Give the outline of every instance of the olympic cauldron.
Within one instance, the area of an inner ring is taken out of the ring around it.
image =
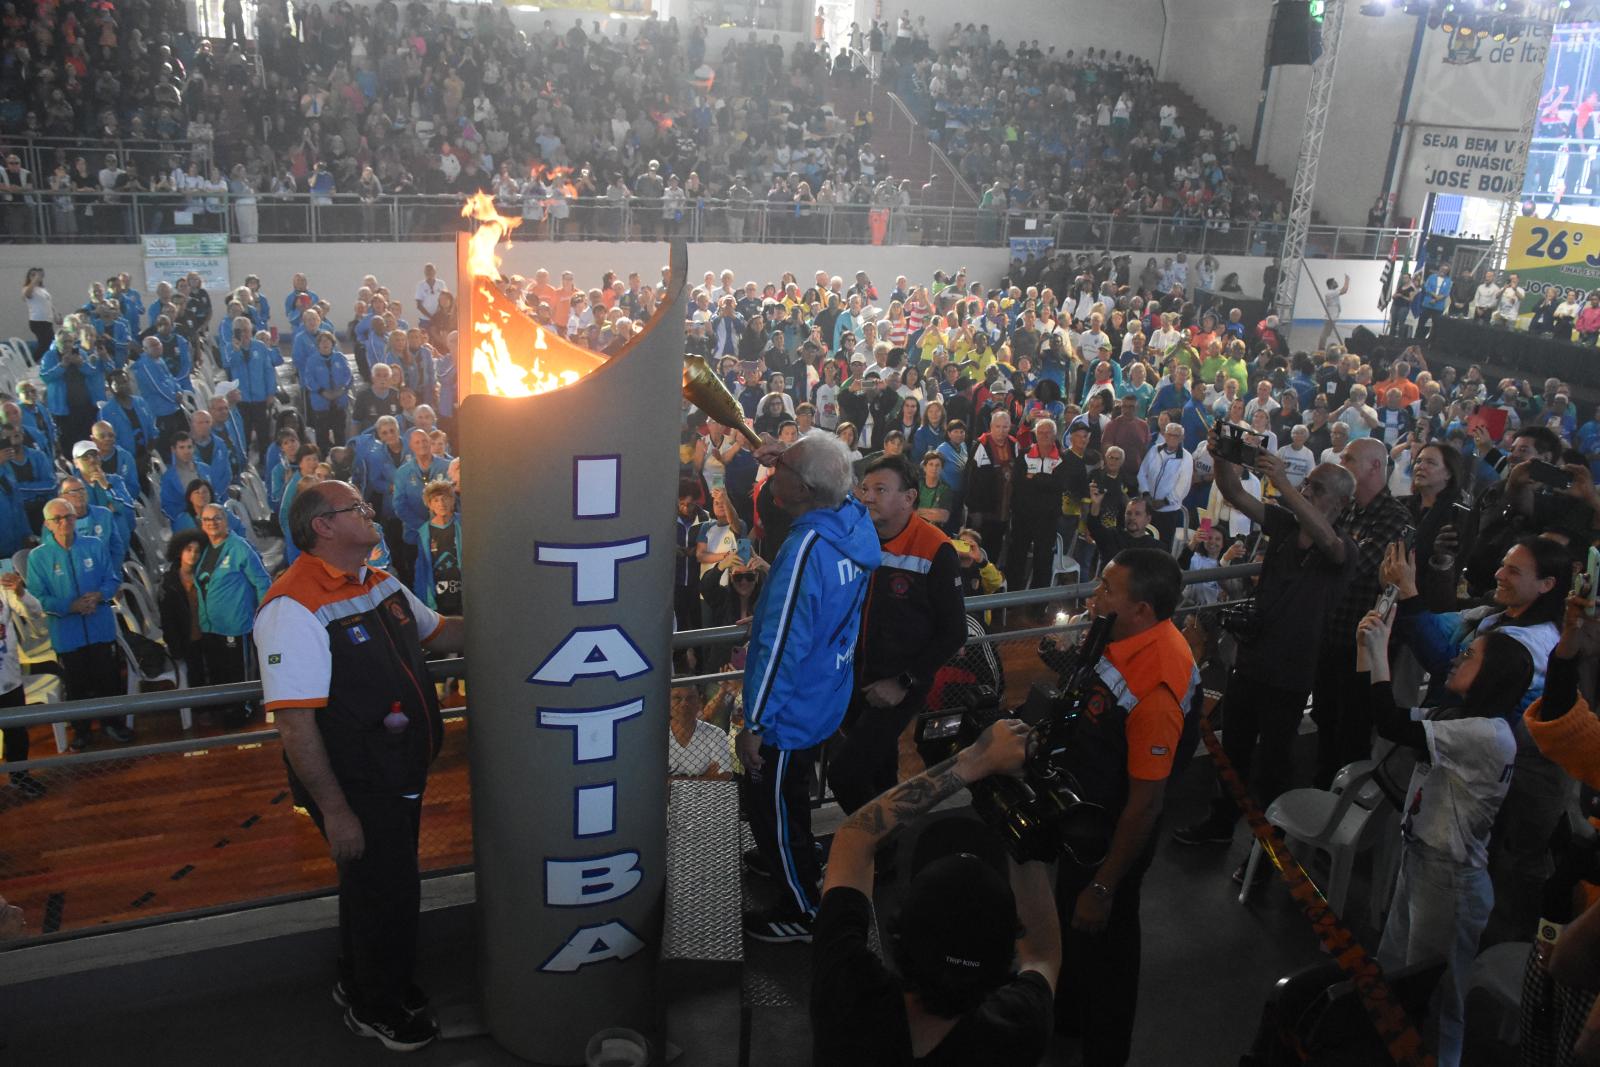
[[[481,993],[485,1020],[496,1041],[518,1056],[544,1064],[581,1064],[590,1035],[619,1025],[650,1036],[655,1029],[655,969],[664,908],[666,757],[671,662],[673,531],[683,366],[685,246],[672,246],[670,288],[643,332],[609,359],[578,347],[529,319],[501,290],[496,245],[519,220],[500,218],[486,198],[469,205],[480,225],[458,239],[460,443],[472,791]]]

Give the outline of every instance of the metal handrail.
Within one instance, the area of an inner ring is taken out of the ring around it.
[[[529,217],[518,233],[520,240],[654,240],[670,231],[694,241],[718,241],[871,244],[870,212],[882,211],[906,224],[888,229],[912,237],[911,225],[941,234],[940,244],[1004,246],[1010,236],[1053,237],[1057,249],[1145,255],[1172,253],[1261,254],[1281,237],[1282,223],[1228,220],[1226,231],[1206,219],[1025,210],[1011,205],[1004,213],[973,206],[919,204],[903,209],[860,203],[817,204],[806,216],[795,216],[791,203],[703,198],[685,203],[682,218],[667,224],[660,199],[630,197],[622,201],[605,198],[560,199],[567,211],[545,232],[546,221]],[[250,236],[237,232],[239,207],[257,208],[257,241],[447,240],[469,224],[458,215],[463,199],[459,194],[388,194],[366,201],[356,194],[184,192],[97,193],[34,188],[17,204],[0,204],[0,212],[13,239],[35,237],[55,243],[131,243],[148,234],[221,235],[236,243],[249,243]],[[1419,232],[1414,229],[1312,226],[1308,242],[1320,256],[1383,259],[1395,237],[1412,248]],[[195,212],[201,229],[174,226],[174,211]],[[501,211],[517,214],[521,200],[501,202]]]
[[[145,714],[189,708],[234,704],[262,698],[261,682],[253,681],[20,707],[0,710],[0,727],[22,727],[70,722],[75,720]],[[1081,598],[1093,593],[1098,583],[1090,582],[971,597],[964,602],[968,613],[979,613]],[[734,625],[673,633],[672,646],[675,650],[735,643],[748,636],[748,626]],[[1183,572],[1185,585],[1240,579],[1259,575],[1260,563]],[[456,657],[429,663],[430,672],[435,680],[466,677],[466,659]],[[1032,635],[1037,631],[1002,631],[970,638],[968,645]],[[137,746],[112,751],[125,757],[140,752]],[[695,677],[709,681],[738,675],[734,673]],[[259,731],[245,736],[258,740]],[[1040,633],[1060,627],[1044,627]],[[680,685],[694,679],[681,679]]]

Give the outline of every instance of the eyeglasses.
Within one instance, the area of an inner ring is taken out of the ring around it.
[[[43,519],[46,524],[55,524],[74,521],[75,517],[70,515],[59,515],[55,516],[47,516]]]
[[[376,512],[373,506],[364,501],[342,508],[330,510],[317,517],[333,517],[348,512],[358,512],[364,516],[369,518],[374,516]]]

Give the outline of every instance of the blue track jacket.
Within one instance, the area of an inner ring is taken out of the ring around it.
[[[112,601],[120,586],[120,576],[110,562],[104,543],[94,538],[76,536],[70,548],[63,548],[48,531],[37,547],[28,554],[26,584],[46,610],[52,645],[57,654],[73,651],[88,645],[113,642],[116,638]],[[103,598],[91,615],[72,613],[70,606],[73,600],[85,593],[98,590]]]
[[[872,570],[879,565],[881,553],[877,534],[863,505],[851,498],[835,509],[815,509],[798,518],[780,549],[754,608],[744,682],[747,728],[761,734],[764,742],[786,752],[806,749],[819,744],[836,730],[849,703],[854,682],[854,658],[862,608]]]

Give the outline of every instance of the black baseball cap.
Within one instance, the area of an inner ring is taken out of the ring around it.
[[[952,816],[931,822],[918,837],[912,861],[913,875],[896,923],[902,966],[913,983],[955,991],[1000,985],[1012,971],[1018,927],[1015,899],[1010,885],[1003,845],[986,825],[971,816]]]

